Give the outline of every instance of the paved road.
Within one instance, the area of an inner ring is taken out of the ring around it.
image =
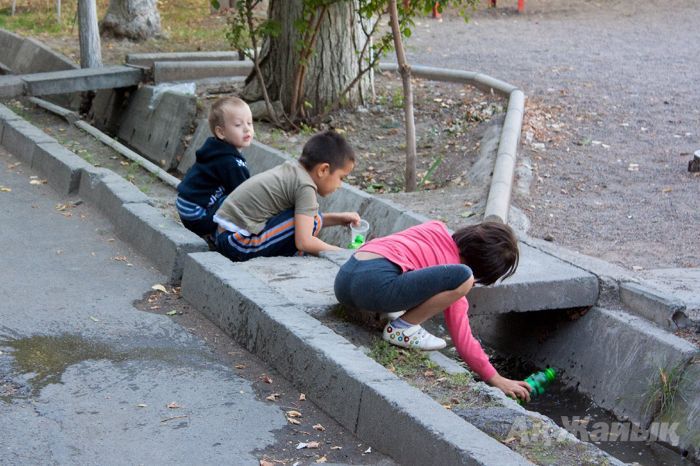
[[[141,311],[153,285],[164,283],[165,278],[114,236],[110,223],[76,198],[61,199],[47,185],[31,184],[33,174],[0,148],[0,390],[0,464],[258,464],[262,457],[307,465],[324,456],[330,461],[355,464],[394,464],[375,451],[366,455],[367,447],[320,412],[278,375],[218,332],[183,303],[163,301],[183,315],[172,316]],[[303,414],[301,426],[291,426],[284,413],[293,408]],[[295,449],[298,442],[320,441],[320,449]],[[265,400],[272,392],[281,394],[278,403]],[[327,428],[323,433],[312,428],[316,423]]]
[[[568,0],[527,0],[524,14],[515,13],[516,0],[498,0],[498,10],[478,11],[467,24],[454,14],[445,14],[443,23],[423,18],[408,43],[411,63],[483,72],[521,87],[528,97],[521,149],[519,155],[520,190],[514,191],[514,204],[527,212],[532,224],[529,234],[539,238],[552,238],[557,244],[633,269],[700,267],[700,252],[688,246],[696,241],[700,212],[696,207],[700,179],[686,170],[693,151],[700,149],[700,87],[700,49],[700,11],[697,1],[623,0],[590,1]]]

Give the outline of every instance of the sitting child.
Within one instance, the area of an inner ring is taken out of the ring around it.
[[[196,152],[196,161],[178,186],[178,196],[176,205],[181,221],[186,228],[203,237],[213,236],[217,226],[213,219],[214,214],[228,194],[238,187],[241,183],[250,177],[245,158],[241,154],[239,150],[251,144],[254,134],[251,110],[244,101],[236,97],[225,97],[216,101],[211,108],[209,116],[209,126],[214,137],[209,137]]]
[[[342,181],[354,168],[355,161],[353,149],[342,136],[332,130],[314,135],[307,141],[298,162],[287,162],[250,178],[229,195],[214,216],[214,221],[218,224],[216,243],[219,252],[234,261],[245,261],[255,257],[284,256],[307,253],[315,255],[324,250],[337,250],[341,248],[326,243],[317,237],[322,226],[358,224],[360,220],[359,214],[353,212],[327,213],[320,216],[317,195],[324,196],[331,194],[341,186]]]
[[[530,390],[525,382],[507,379],[498,374],[479,343],[472,335],[467,314],[468,306],[466,296],[475,282],[486,286],[514,274],[519,258],[517,239],[509,226],[495,222],[488,222],[463,228],[451,235],[443,223],[431,221],[385,237],[375,239],[362,246],[340,269],[335,280],[335,294],[340,303],[350,308],[393,314],[395,318],[386,325],[383,332],[383,339],[396,346],[426,350],[443,349],[447,343],[423,329],[421,324],[443,310],[449,332],[462,359],[487,383],[500,389],[507,395],[528,400]]]

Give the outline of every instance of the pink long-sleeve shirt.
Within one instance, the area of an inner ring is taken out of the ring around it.
[[[416,270],[436,265],[461,264],[459,252],[456,244],[444,223],[437,221],[431,221],[388,236],[375,239],[370,241],[361,247],[359,251],[369,252],[381,255],[401,267],[402,271]],[[497,372],[490,362],[482,347],[472,334],[469,323],[468,314],[468,300],[463,296],[444,311],[445,321],[458,353],[471,369],[479,375],[485,381],[493,377]]]

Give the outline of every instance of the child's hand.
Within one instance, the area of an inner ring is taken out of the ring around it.
[[[361,218],[358,213],[354,212],[341,212],[339,214],[341,218],[342,224],[347,225],[359,225]]]
[[[508,396],[512,398],[517,398],[529,402],[530,400],[530,395],[531,387],[525,382],[508,379],[497,374],[487,381],[488,384],[501,390]]]

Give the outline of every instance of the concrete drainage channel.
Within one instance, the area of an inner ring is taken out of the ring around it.
[[[331,279],[345,256],[332,254],[322,258],[274,258],[235,265],[216,253],[207,252],[207,244],[155,209],[143,193],[109,170],[95,168],[7,109],[0,107],[0,141],[7,150],[47,178],[52,187],[65,194],[76,193],[111,218],[119,235],[133,244],[174,281],[182,280],[182,294],[231,336],[268,361],[339,422],[405,464],[492,464],[497,457],[499,463],[526,464],[527,460],[495,439],[518,443],[526,434],[536,449],[520,450],[536,463],[618,463],[590,443],[583,443],[548,419],[524,409],[483,384],[475,385],[491,406],[455,415],[378,365],[353,344],[321,323],[335,308]],[[700,399],[700,365],[697,348],[620,307],[620,295],[644,296],[648,307],[664,308],[663,299],[612,266],[527,238],[522,239],[523,260],[518,274],[499,287],[474,289],[470,314],[474,331],[488,344],[507,354],[520,354],[536,366],[550,365],[563,371],[562,381],[590,397],[598,404],[639,426],[659,430],[659,423],[677,423],[678,447],[691,458],[700,459]],[[422,222],[426,218],[347,186],[325,203],[325,210],[356,210],[378,228],[373,234],[379,236]],[[255,172],[271,167],[288,156],[258,143],[254,146]],[[652,404],[656,392],[673,389],[674,404],[659,407]],[[133,107],[127,116],[138,124],[138,114],[146,114],[157,127],[158,117]],[[574,321],[566,310],[598,304]],[[659,386],[660,372],[674,375],[674,386]],[[340,232],[325,239],[341,244],[346,240]],[[567,462],[565,451],[579,452]]]

